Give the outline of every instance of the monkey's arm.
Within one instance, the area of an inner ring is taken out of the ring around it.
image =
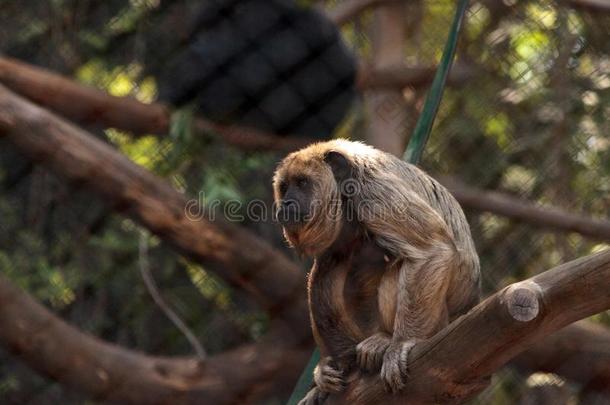
[[[365,209],[361,214],[366,226],[376,237],[379,244],[393,253],[402,262],[399,272],[393,333],[391,342],[384,354],[381,376],[390,390],[395,391],[402,389],[407,372],[407,358],[410,348],[419,340],[428,338],[447,322],[446,295],[450,278],[456,267],[456,248],[447,226],[438,213],[412,191],[398,187],[391,190],[385,190],[385,198],[372,201],[378,204],[374,209]]]
[[[446,295],[449,282],[449,278],[453,268],[451,255],[441,251],[436,253],[431,251],[431,257],[426,260],[403,264],[400,271],[397,295],[396,313],[394,323],[394,329],[391,343],[384,353],[383,361],[381,369],[381,377],[389,391],[396,392],[403,388],[408,374],[408,358],[411,348],[419,341],[429,338],[437,331],[448,323],[448,316],[446,304]]]

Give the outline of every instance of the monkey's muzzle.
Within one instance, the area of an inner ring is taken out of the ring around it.
[[[301,208],[297,202],[293,200],[283,200],[282,202],[276,211],[276,218],[281,225],[286,228],[290,230],[296,229],[300,227],[304,224],[305,215],[302,211]]]

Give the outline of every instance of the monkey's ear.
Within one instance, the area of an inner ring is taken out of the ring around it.
[[[341,153],[336,151],[329,151],[324,155],[324,160],[330,167],[332,171],[337,182],[340,182],[352,177],[352,168],[351,164],[347,158]]]

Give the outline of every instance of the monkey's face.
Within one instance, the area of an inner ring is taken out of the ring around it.
[[[276,213],[276,217],[283,227],[284,234],[291,245],[299,251],[307,255],[314,256],[328,248],[335,240],[341,228],[341,203],[336,182],[330,167],[323,159],[306,153],[307,149],[290,155],[279,165],[273,180]]]
[[[304,174],[297,174],[293,176],[288,176],[280,181],[278,185],[278,191],[279,197],[276,209],[276,216],[281,225],[290,232],[296,232],[305,226],[311,219],[314,209],[314,179]]]

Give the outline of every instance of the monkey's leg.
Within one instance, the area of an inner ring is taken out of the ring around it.
[[[442,249],[438,251],[430,251],[428,259],[404,263],[399,273],[399,288],[397,294],[397,304],[392,341],[385,353],[381,373],[381,377],[389,391],[394,392],[402,389],[408,375],[408,358],[410,349],[419,341],[429,338],[448,323],[448,313],[446,305],[446,297],[450,276],[455,270],[455,261],[454,252],[450,249]]]
[[[392,265],[387,265],[383,275],[376,286],[377,314],[378,327],[377,332],[363,340],[356,347],[356,362],[360,369],[369,372],[379,372],[383,362],[383,358],[387,349],[390,345],[392,341],[392,334],[396,308],[396,289],[398,282],[400,268],[399,264],[395,263]],[[388,263],[389,261],[386,255],[384,259]]]
[[[331,393],[337,393],[343,391],[346,385],[345,379],[342,371],[335,367],[332,357],[328,356],[321,359],[313,372],[314,381],[316,385],[322,392]]]

